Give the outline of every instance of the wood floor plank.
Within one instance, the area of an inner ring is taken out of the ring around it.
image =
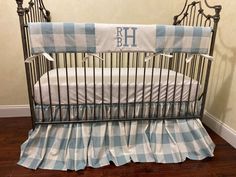
[[[15,162],[11,162],[7,161],[9,162],[0,162],[0,176],[3,177],[11,177],[14,169],[15,167]]]
[[[0,177],[145,177],[172,177],[170,176],[179,177],[236,177],[236,150],[221,138],[208,128],[206,128],[216,145],[215,154],[214,158],[208,158],[201,161],[186,160],[185,162],[177,164],[168,164],[146,163],[131,163],[118,167],[117,168],[114,164],[97,169],[89,168],[89,167],[84,170],[78,171],[67,171],[67,172],[51,170],[32,170],[19,166],[16,164],[19,158],[20,150],[20,145],[27,139],[28,133],[31,128],[31,123],[30,118],[0,118],[0,124],[4,125],[0,130]]]

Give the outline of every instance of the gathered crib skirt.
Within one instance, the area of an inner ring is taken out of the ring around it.
[[[22,144],[19,165],[32,169],[42,168],[43,169],[68,170],[81,170],[88,166],[96,168],[109,165],[111,160],[117,166],[132,162],[146,162],[169,163],[176,163],[185,161],[188,158],[194,160],[199,160],[213,156],[215,146],[199,119],[189,119],[187,120],[166,120],[144,121],[120,122],[86,123],[78,124],[56,125],[41,125],[36,127],[34,131],[30,131],[28,139]]]

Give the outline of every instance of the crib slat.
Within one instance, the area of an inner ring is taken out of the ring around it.
[[[192,7],[194,8],[193,13],[192,22],[192,26],[194,26],[196,18],[196,6]]]
[[[181,112],[181,110],[183,102],[183,94],[184,88],[185,84],[184,86],[185,81],[186,69],[186,64],[185,59],[187,56],[187,54],[183,55],[185,57],[182,57],[184,65],[183,63],[184,67],[183,65],[183,75],[181,87],[181,93],[180,100],[179,111],[178,116],[180,116]]]
[[[191,66],[190,77],[190,84],[188,94],[187,109],[186,113],[188,114],[189,112],[190,99],[191,95],[192,87],[193,77],[194,79],[195,68],[196,58],[194,57],[191,62]]]
[[[64,54],[64,63],[66,71],[66,84],[67,90],[66,88],[67,92],[67,102],[68,116],[68,120],[70,121],[71,120],[71,116],[70,109],[71,108],[70,101],[69,85],[68,72],[68,68],[67,61],[68,57],[67,59],[67,54]]]
[[[200,84],[200,78],[201,74],[202,62],[203,58],[201,57],[199,57],[198,60],[199,60],[198,65],[197,80],[196,78],[197,84],[197,86],[195,95],[195,99],[193,100],[195,100],[194,107],[194,115],[196,115],[196,110],[198,98],[196,97],[198,97],[198,93]]]
[[[74,53],[75,57],[75,73],[76,87],[76,106],[77,116],[77,120],[79,120],[79,104],[78,89],[78,69],[77,71],[78,67],[78,60],[77,53]]]
[[[113,66],[113,53],[111,53],[110,56],[110,64],[111,62],[110,71],[110,108],[112,108],[112,106],[113,102],[112,104],[113,100],[112,101],[113,90],[112,85],[113,81],[112,76],[113,78],[112,72],[113,74],[113,68],[112,70]],[[110,109],[110,119],[113,119],[112,109],[111,111]]]
[[[39,4],[39,18],[42,23],[44,20],[43,14],[42,11],[43,8],[41,4],[38,2]]]
[[[172,59],[168,58],[168,59],[165,57],[164,56],[165,60],[168,60],[168,62],[166,62],[168,66],[167,80],[166,83],[167,84],[166,87],[165,99],[163,100],[165,100],[164,109],[164,117],[166,117],[167,109],[168,96],[169,84],[170,70],[171,64],[170,60]]]
[[[160,68],[159,80],[158,93],[157,108],[157,114],[156,115],[158,119],[159,117],[159,108],[161,105],[160,104],[160,100],[161,86],[161,81],[162,77],[161,79],[162,74],[163,62],[163,56],[160,56],[159,59],[159,70]]]
[[[60,88],[59,72],[58,69],[60,64],[59,61],[59,54],[56,54],[56,71],[57,75],[56,73],[57,77],[57,84],[58,98],[59,111],[60,115],[60,121],[62,121],[62,114],[61,103]]]
[[[176,105],[177,102],[175,98],[176,94],[176,87],[177,81],[178,73],[180,62],[180,55],[178,54],[175,55],[175,60],[177,60],[176,67],[175,77],[174,81],[175,79],[174,84],[173,98],[173,102],[171,112],[171,116],[174,117],[174,108],[177,104]]]
[[[118,53],[119,67],[119,77],[118,81],[119,79],[118,84],[118,117],[120,120],[120,108],[121,104],[120,106],[121,91],[121,64],[122,58],[123,58],[121,53]]]
[[[34,71],[32,65],[33,61],[31,64],[30,62],[29,72],[30,76],[32,79],[30,81],[32,96],[33,99],[35,95],[34,87],[35,81]]]
[[[135,65],[136,63],[135,68],[135,84],[134,99],[134,114],[133,118],[136,118],[136,104],[137,90],[137,77],[138,67],[139,57],[139,53],[136,53],[136,58]],[[134,59],[134,56],[133,57]]]
[[[203,63],[201,74],[202,72],[201,76],[200,83],[203,84],[204,74],[205,67],[206,63],[205,65],[206,62],[204,58]]]
[[[51,92],[50,79],[49,69],[50,71],[49,63],[50,65],[49,61],[45,62],[47,63],[47,76],[48,90],[49,99],[50,111],[50,120],[53,121],[53,118],[52,105]]]
[[[128,53],[127,56],[127,82],[126,97],[126,119],[128,119],[128,114],[129,108],[128,110],[129,104],[128,106],[129,100],[129,77],[130,63],[130,53]]]
[[[102,66],[101,64],[102,68],[102,118],[101,118],[103,121],[104,117],[104,62],[105,59],[103,54],[102,52],[102,57],[104,60],[100,61],[102,62]]]
[[[203,81],[204,79],[205,66],[206,64],[205,65],[206,62],[204,58],[203,57],[203,62],[201,70],[200,83],[202,85],[204,85]],[[203,92],[199,98],[200,99],[201,99],[204,93]]]
[[[39,16],[38,11],[39,13],[38,8],[38,4],[37,0],[35,1],[34,2],[35,16],[35,20],[38,21],[39,21]]]
[[[84,87],[85,95],[85,119],[88,120],[88,110],[87,95],[87,70],[86,72],[87,68],[86,70],[86,64],[87,60],[84,60],[84,79],[85,89]],[[83,58],[85,58],[85,53],[83,53]]]
[[[39,69],[40,71],[39,60],[37,56],[36,61],[36,66],[37,74],[38,78],[37,79],[39,83],[39,87],[40,101],[41,110],[42,116],[42,122],[46,121],[45,120],[45,118],[43,106],[42,92],[41,81],[40,77],[41,77],[40,73]]]
[[[96,80],[95,65],[96,65],[95,61],[95,57],[93,55],[92,59],[93,57],[93,84],[94,96],[93,94],[94,100],[94,121],[96,118]]]
[[[146,51],[144,54],[144,60],[143,58],[144,65],[143,63],[144,66],[142,67],[144,67],[143,80],[142,97],[142,110],[141,108],[142,112],[142,118],[144,118],[144,103],[145,99],[144,101],[145,97],[145,88],[146,74],[146,61],[145,63]]]
[[[153,88],[154,74],[154,69],[156,60],[156,56],[155,55],[152,59],[152,70],[151,79],[150,94],[149,109],[149,118],[154,117],[154,113],[153,115],[151,115],[151,111],[153,106],[152,107],[152,102]]]

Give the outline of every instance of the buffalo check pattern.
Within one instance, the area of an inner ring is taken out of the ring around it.
[[[211,33],[211,28],[209,27],[203,27],[181,26],[161,25],[157,25],[156,28],[156,52],[172,53],[179,53],[183,52],[195,54],[207,54],[209,49]]]
[[[28,140],[24,142],[21,147],[21,156],[18,164],[31,169],[35,169],[40,168],[44,169],[67,170],[81,170],[88,166],[96,168],[109,165],[111,161],[118,166],[131,162],[146,162],[169,163],[176,163],[184,161],[188,158],[194,160],[200,160],[208,157],[212,157],[215,146],[199,119],[192,120],[168,120],[144,121],[122,122],[96,123],[89,123],[79,124],[38,126],[35,130],[30,132]]]
[[[208,52],[211,36],[211,27],[205,27],[178,26],[168,25],[134,25],[130,24],[123,25],[117,24],[104,24],[102,25],[98,24],[76,23],[47,23],[29,23],[29,32],[32,54],[47,53],[67,53],[82,52],[93,53],[119,51],[135,51],[161,53],[178,53],[182,52],[196,54],[208,54]],[[145,41],[145,43],[136,43],[132,50],[132,45],[128,45],[116,46],[117,42],[117,34],[120,34],[124,38],[123,41],[137,41],[136,38],[140,41]],[[108,40],[106,35],[108,31],[112,32]],[[120,25],[125,30],[121,31]],[[104,45],[106,48],[99,47]],[[131,32],[133,28],[135,31]],[[125,33],[127,38],[125,40]],[[105,36],[99,36],[103,34]]]
[[[94,53],[96,52],[95,31],[95,24],[88,24],[66,23],[29,23],[29,29],[31,48],[32,54],[36,54],[45,52],[48,53],[56,53],[63,52],[61,53],[72,52],[83,52]]]

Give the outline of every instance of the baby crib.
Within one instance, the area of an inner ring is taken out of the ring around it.
[[[68,48],[56,51],[54,47],[47,48],[46,53],[34,52],[41,49],[34,47],[32,34],[34,27],[51,26],[60,26],[66,29],[69,24],[84,30],[89,39],[94,35],[95,26],[100,29],[108,28],[112,25],[96,24],[84,24],[81,28],[81,24],[51,23],[50,13],[45,7],[42,0],[31,0],[28,7],[22,8],[23,0],[16,0],[21,30],[29,99],[33,128],[28,139],[22,146],[21,158],[19,164],[31,168],[61,169],[62,170],[71,169],[75,170],[82,169],[86,166],[98,167],[109,164],[111,160],[117,165],[121,165],[130,161],[139,162],[153,161],[165,163],[180,162],[187,158],[194,159],[202,159],[208,156],[213,156],[214,145],[201,123],[199,119],[203,117],[212,60],[218,23],[220,18],[221,6],[211,6],[205,1],[204,6],[215,11],[214,15],[206,14],[201,1],[186,2],[181,13],[174,17],[173,25],[166,28],[194,29],[198,27],[211,27],[209,49],[207,53],[199,50],[191,52],[187,51],[169,50],[168,53],[136,50],[107,50],[101,49],[94,52],[94,48],[88,47],[80,50]],[[132,25],[133,34],[127,34],[127,26],[122,26],[117,29],[117,35],[129,37],[123,42],[125,47],[130,43],[135,46],[134,34],[137,26]],[[66,139],[66,148],[61,149],[65,135],[77,140]],[[173,148],[172,140],[176,144],[185,144],[178,147],[178,153]],[[60,151],[72,156],[60,158]],[[45,159],[37,156],[45,150]],[[117,41],[117,46],[122,45],[122,39]],[[156,150],[163,146],[163,153]],[[186,134],[194,132],[190,139]],[[51,139],[47,143],[43,143],[47,138]],[[178,143],[178,135],[181,136]],[[36,150],[32,154],[32,148]],[[162,28],[167,26],[156,26]],[[73,155],[75,159],[71,160]]]

